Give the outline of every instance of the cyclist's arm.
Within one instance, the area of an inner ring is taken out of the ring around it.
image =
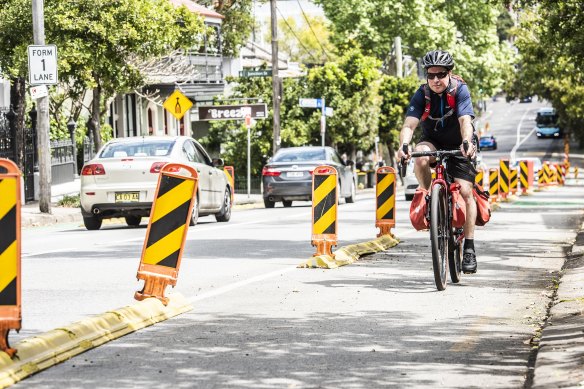
[[[404,156],[403,151],[401,146],[405,143],[410,144],[412,140],[413,134],[415,129],[418,125],[420,120],[418,118],[411,116],[407,116],[404,121],[404,123],[400,133],[400,149],[399,147],[397,158],[400,159]]]
[[[476,146],[472,143],[473,133],[474,130],[472,124],[472,119],[470,115],[463,115],[458,118],[460,126],[461,134],[463,141],[467,140],[470,145],[469,147],[468,153],[471,157],[475,154]],[[466,154],[463,149],[461,144],[461,149],[464,155]]]

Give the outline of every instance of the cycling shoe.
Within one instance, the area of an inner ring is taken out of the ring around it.
[[[475,253],[471,251],[467,251],[463,253],[462,270],[464,274],[472,274],[476,273],[477,269],[477,262]]]

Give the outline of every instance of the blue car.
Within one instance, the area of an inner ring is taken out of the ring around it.
[[[479,142],[479,148],[482,150],[496,150],[497,148],[497,143],[496,138],[492,135],[484,135],[480,137]]]

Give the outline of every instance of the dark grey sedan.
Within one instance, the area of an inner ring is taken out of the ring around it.
[[[347,203],[355,202],[356,190],[356,176],[353,161],[344,162],[334,148],[328,147],[306,146],[302,147],[281,148],[262,170],[263,182],[263,200],[266,208],[273,208],[276,202],[282,201],[285,207],[291,207],[293,201],[308,201],[312,199],[312,172],[318,165],[328,165],[333,167],[338,171],[339,184],[339,197],[344,198]]]

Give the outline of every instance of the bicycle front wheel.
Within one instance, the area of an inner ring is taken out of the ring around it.
[[[432,252],[433,268],[435,283],[439,292],[446,288],[448,268],[448,224],[447,197],[445,187],[438,184],[433,186],[431,191],[430,218],[430,235]]]

